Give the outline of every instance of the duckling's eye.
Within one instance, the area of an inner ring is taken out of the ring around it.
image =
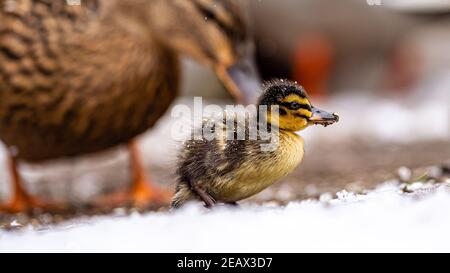
[[[290,106],[289,108],[293,110],[297,110],[303,107],[302,106],[302,105],[297,102],[292,102],[291,101]]]

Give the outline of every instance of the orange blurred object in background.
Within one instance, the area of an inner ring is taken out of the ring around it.
[[[328,83],[333,67],[334,62],[335,50],[330,40],[323,35],[318,33],[314,33],[303,37],[299,40],[294,53],[293,68],[292,77],[304,87],[310,96],[316,99],[326,98],[328,95]]]

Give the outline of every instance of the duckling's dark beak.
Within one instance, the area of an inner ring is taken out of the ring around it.
[[[216,68],[216,74],[227,90],[234,98],[238,103],[246,105],[251,104],[256,104],[261,91],[261,80],[257,69],[252,57],[246,57],[240,59],[232,65],[227,67],[219,65]]]
[[[339,120],[339,115],[336,113],[330,113],[315,107],[313,107],[312,110],[313,116],[309,119],[310,123],[315,124],[317,124],[327,126],[331,125],[338,122]]]

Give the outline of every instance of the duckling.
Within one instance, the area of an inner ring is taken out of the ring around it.
[[[208,208],[219,202],[232,204],[257,194],[294,170],[301,162],[304,155],[304,139],[295,132],[303,130],[313,124],[330,125],[339,121],[339,116],[335,113],[331,114],[315,107],[311,103],[304,89],[295,82],[284,80],[277,80],[265,84],[263,92],[259,100],[258,107],[266,107],[267,111],[259,111],[255,114],[245,114],[246,118],[243,123],[239,113],[225,113],[225,118],[216,121],[212,118],[205,118],[201,127],[196,129],[203,133],[203,137],[186,140],[179,154],[177,169],[178,178],[176,192],[172,200],[172,207],[177,208],[192,200],[202,200]],[[250,125],[250,118],[256,118],[257,137],[252,136]],[[236,138],[240,130],[245,132],[245,138]],[[205,132],[212,132],[213,136],[205,137]],[[231,115],[232,127],[230,124],[228,115]]]
[[[21,184],[17,166],[20,161],[36,163],[98,152],[126,143],[129,149],[133,175],[132,187],[124,193],[124,198],[136,206],[146,206],[150,203],[171,201],[169,195],[147,181],[135,141],[136,137],[153,126],[165,112],[178,94],[180,78],[179,60],[181,55],[187,55],[201,63],[211,67],[229,92],[241,103],[248,103],[257,97],[259,78],[251,60],[252,46],[243,14],[235,0],[212,1],[208,0],[84,0],[73,6],[65,0],[0,0],[0,139],[9,149],[9,167],[12,178],[13,199],[1,208],[0,212],[20,212],[34,209],[53,210],[52,206],[29,195]]]

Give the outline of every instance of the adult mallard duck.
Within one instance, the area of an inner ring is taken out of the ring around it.
[[[331,114],[315,107],[311,103],[302,87],[293,82],[284,80],[270,82],[265,86],[264,91],[260,98],[258,106],[266,107],[267,111],[261,108],[252,115],[226,112],[224,118],[205,118],[197,136],[186,141],[180,150],[177,172],[179,177],[176,193],[172,201],[172,207],[179,207],[191,200],[202,200],[208,208],[214,206],[217,201],[232,204],[259,193],[290,172],[301,163],[304,153],[304,141],[296,132],[304,129],[313,124],[330,125],[338,121],[339,117],[336,113]],[[252,125],[256,125],[256,130],[251,131]],[[238,132],[245,132],[240,138]]]
[[[164,201],[168,198],[161,190],[147,182],[134,141],[135,137],[153,126],[177,96],[180,77],[179,68],[179,55],[187,55],[212,68],[230,93],[241,103],[251,101],[256,90],[258,78],[250,60],[251,45],[242,14],[234,0],[213,1],[209,0],[89,0],[76,1],[54,0],[0,0],[0,139],[8,146],[14,194],[12,199],[0,211],[17,212],[37,208],[50,209],[50,205],[31,197],[22,186],[17,168],[18,161],[39,162],[97,152],[125,143],[129,145],[134,176],[132,186],[126,195],[129,201],[141,206],[157,201]]]

